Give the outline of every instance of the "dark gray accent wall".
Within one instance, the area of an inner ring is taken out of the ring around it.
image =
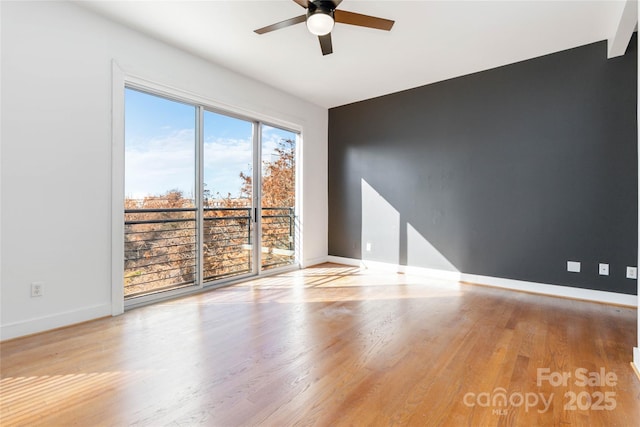
[[[636,294],[636,282],[625,278],[626,266],[635,266],[637,257],[637,39],[635,35],[625,56],[608,60],[606,41],[329,110],[329,255],[460,271],[466,273],[632,294]],[[567,273],[567,260],[581,261],[581,273]],[[610,264],[610,276],[598,276],[599,262]]]

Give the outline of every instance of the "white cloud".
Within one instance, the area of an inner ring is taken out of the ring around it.
[[[125,193],[126,197],[141,198],[147,195],[156,195],[163,194],[172,189],[179,189],[187,196],[192,195],[194,190],[195,162],[195,153],[194,132],[191,128],[173,132],[161,138],[153,138],[144,143],[138,143],[133,146],[127,144],[125,150]]]
[[[253,160],[252,140],[248,139],[216,139],[204,143],[204,155],[203,159],[204,167],[204,180],[209,190],[215,195],[219,192],[223,197],[229,193],[233,196],[238,196],[242,185],[242,181],[240,177],[240,172],[250,173]]]
[[[142,198],[146,195],[159,195],[173,189],[180,189],[186,197],[194,193],[195,183],[195,137],[193,129],[184,129],[171,132],[165,136],[142,141],[127,141],[125,152],[125,193],[127,197]],[[203,149],[204,176],[207,188],[215,196],[218,192],[225,197],[228,193],[238,197],[242,183],[240,172],[250,173],[253,160],[252,138],[241,139],[227,138],[212,138],[205,141]],[[274,150],[283,137],[283,131],[266,128],[262,136],[262,162],[273,160]]]

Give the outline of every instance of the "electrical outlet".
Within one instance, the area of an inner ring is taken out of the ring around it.
[[[608,276],[609,274],[609,264],[604,263],[600,263],[599,266],[599,274],[604,276]]]
[[[366,244],[366,251],[369,252],[372,250],[372,244],[368,242]]]
[[[567,270],[568,272],[572,272],[579,273],[581,270],[581,264],[580,262],[572,261],[567,261]]]
[[[637,267],[628,267],[630,266],[626,267],[626,278],[631,279],[637,279]]]
[[[44,283],[42,282],[32,282],[31,285],[31,297],[39,297],[43,296],[43,291]]]

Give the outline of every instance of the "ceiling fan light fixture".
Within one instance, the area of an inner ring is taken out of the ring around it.
[[[390,31],[394,24],[393,20],[385,19],[353,12],[336,10],[343,0],[292,0],[298,5],[306,9],[307,13],[254,30],[255,34],[263,34],[305,22],[309,32],[318,37],[323,56],[333,53],[331,33],[336,22],[338,23],[380,30]]]
[[[335,23],[332,10],[319,7],[313,10],[309,9],[306,21],[307,29],[313,34],[319,36],[323,36],[331,32]]]

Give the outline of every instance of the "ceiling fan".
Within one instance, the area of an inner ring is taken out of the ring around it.
[[[343,0],[292,0],[308,10],[306,14],[279,22],[253,31],[258,34],[263,34],[300,23],[305,22],[309,31],[313,34],[318,36],[323,56],[333,53],[332,45],[331,32],[335,23],[340,23],[389,31],[395,23],[391,20],[336,9]]]

